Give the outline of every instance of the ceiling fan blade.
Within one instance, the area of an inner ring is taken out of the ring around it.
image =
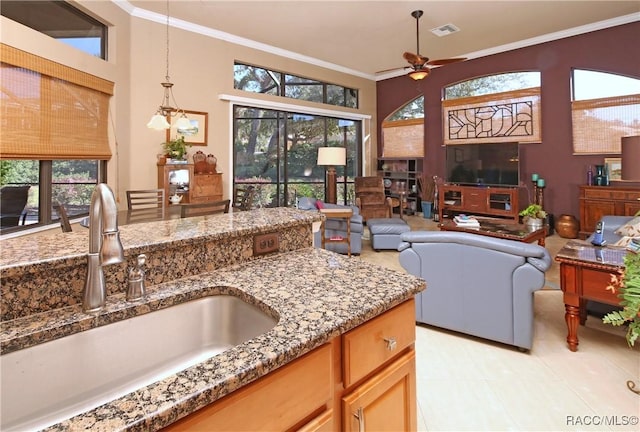
[[[426,64],[430,66],[440,66],[449,64],[459,62],[466,60],[466,58],[450,58],[446,59],[440,59],[429,61]]]
[[[403,58],[413,66],[416,67],[421,67],[425,65],[428,61],[429,60],[428,58],[418,54],[414,54],[409,52],[404,52],[403,54]]]
[[[409,66],[405,66],[403,67],[399,67],[393,68],[377,71],[374,73],[379,74],[394,71],[398,71],[412,68]]]

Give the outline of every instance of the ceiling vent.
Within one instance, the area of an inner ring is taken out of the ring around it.
[[[437,36],[442,37],[460,31],[460,29],[456,26],[452,24],[445,24],[445,25],[432,29],[431,28],[431,32]]]

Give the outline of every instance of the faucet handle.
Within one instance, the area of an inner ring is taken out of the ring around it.
[[[145,280],[145,272],[142,268],[146,263],[147,257],[144,253],[137,256],[137,266],[131,269],[129,273],[128,290],[127,288],[126,300],[131,301],[138,300],[144,297],[146,293]]]

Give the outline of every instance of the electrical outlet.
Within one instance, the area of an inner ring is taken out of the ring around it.
[[[257,235],[254,237],[253,252],[254,256],[262,255],[270,253],[279,251],[279,233],[268,233],[266,234]]]

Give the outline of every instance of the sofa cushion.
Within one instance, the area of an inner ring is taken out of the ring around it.
[[[615,246],[626,247],[631,241],[634,237],[630,236],[622,236],[618,241],[613,244],[613,246]]]
[[[317,209],[316,205],[316,201],[318,201],[314,198],[308,197],[299,197],[297,200],[297,208],[301,210],[315,210]]]
[[[615,233],[620,236],[635,237],[640,237],[640,216],[634,218],[623,225],[616,230]]]

